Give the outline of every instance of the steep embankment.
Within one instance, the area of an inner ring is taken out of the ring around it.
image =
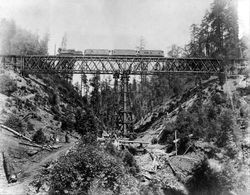
[[[172,99],[155,109],[136,124],[135,130],[139,133],[137,141],[142,141],[153,142],[146,148],[150,153],[135,157],[144,174],[147,181],[151,183],[154,180],[161,184],[163,188],[172,189],[176,189],[181,194],[188,194],[213,193],[218,194],[235,192],[239,194],[245,194],[249,193],[249,142],[249,129],[248,125],[250,110],[249,98],[250,98],[249,88],[246,84],[250,81],[246,75],[233,78],[229,78],[225,83],[223,87],[219,86],[217,79],[203,81],[203,86],[194,88],[186,92],[182,97]],[[175,142],[177,142],[178,155],[175,155]],[[175,132],[178,134],[175,139]]]
[[[198,93],[206,93],[206,96],[209,96],[217,90],[220,90],[217,84],[215,83],[219,80],[215,77],[213,77],[208,80],[202,81],[202,85],[189,89],[186,91],[184,93],[181,97],[175,97],[170,99],[170,100],[159,106],[154,109],[153,112],[149,113],[143,118],[135,124],[135,132],[139,133],[139,135],[137,139],[143,141],[148,141],[150,142],[153,137],[157,137],[158,138],[168,122],[173,121],[175,120],[181,108],[182,109],[187,109],[191,107],[197,99],[198,97]]]
[[[16,177],[18,182],[8,185],[6,177],[1,174],[0,189],[3,190],[0,194],[7,194],[16,187],[17,189],[16,194],[20,193],[24,194],[28,192],[27,186],[32,179],[42,167],[47,163],[55,160],[60,156],[66,153],[74,144],[80,136],[75,131],[76,113],[86,113],[84,109],[88,109],[88,105],[81,99],[71,84],[55,75],[38,75],[38,77],[33,75],[27,75],[23,76],[11,70],[1,69],[0,80],[0,110],[1,114],[0,121],[3,125],[9,127],[17,133],[13,134],[4,127],[0,129],[1,157],[3,151],[10,165],[10,173]],[[68,135],[70,143],[65,143],[65,131],[71,132]],[[19,133],[27,138],[27,140],[17,136]],[[30,138],[33,142],[28,141]],[[1,163],[1,171],[3,167]],[[96,124],[99,124],[97,120]]]

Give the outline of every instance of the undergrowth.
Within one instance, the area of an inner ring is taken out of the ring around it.
[[[11,128],[16,131],[20,133],[23,133],[25,129],[25,125],[19,117],[13,114],[11,115],[10,115],[6,121],[5,120],[4,125],[10,128]]]
[[[67,155],[60,158],[57,163],[52,170],[50,179],[51,183],[51,190],[55,194],[64,194],[66,190],[72,194],[87,194],[92,182],[96,179],[98,179],[98,184],[102,187],[110,190],[117,194],[120,192],[120,182],[124,175],[129,173],[132,167],[135,167],[135,162],[133,158],[126,151],[124,154],[120,154],[115,148],[108,144],[107,147],[103,148],[97,145],[87,144],[80,143],[75,153],[74,150]]]
[[[190,194],[195,195],[203,194],[204,195],[210,195],[229,194],[232,189],[243,188],[242,182],[241,182],[240,178],[236,176],[238,171],[233,162],[231,161],[225,162],[225,164],[223,165],[218,163],[215,168],[215,165],[212,166],[208,159],[204,159],[202,163],[198,164],[193,170],[193,175],[186,185],[188,189]]]
[[[236,136],[235,132],[237,132],[238,128],[236,124],[236,119],[234,111],[230,108],[229,104],[229,100],[223,100],[225,95],[221,95],[217,94],[213,95],[210,101],[205,105],[196,103],[192,107],[187,110],[183,110],[179,113],[175,122],[166,124],[164,130],[159,138],[158,143],[168,145],[169,153],[174,147],[174,132],[177,131],[177,135],[179,139],[178,146],[178,153],[183,154],[189,145],[191,140],[203,139],[203,140],[208,142],[212,141],[216,146],[225,148],[231,158],[234,158],[237,152],[235,145],[236,140]]]
[[[33,136],[32,140],[36,143],[38,144],[42,144],[46,142],[46,137],[43,132],[42,129],[38,129],[40,130],[37,130]]]
[[[14,92],[17,90],[17,86],[16,82],[7,75],[0,75],[0,93],[2,93],[8,96],[9,96]]]

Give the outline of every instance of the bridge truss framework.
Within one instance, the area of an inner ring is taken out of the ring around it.
[[[104,74],[112,74],[117,79],[120,75],[123,91],[122,95],[123,103],[123,110],[120,112],[121,130],[125,135],[128,133],[128,127],[131,126],[131,113],[128,104],[128,91],[129,75],[147,75],[170,74],[198,75],[202,74],[211,75],[217,75],[224,74],[224,61],[219,59],[199,58],[176,58],[154,57],[115,56],[50,56],[26,55],[22,56],[12,55],[1,55],[0,60],[5,67],[12,66],[28,73],[45,74],[97,74],[95,73]]]

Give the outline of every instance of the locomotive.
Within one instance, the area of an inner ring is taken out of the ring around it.
[[[83,52],[81,51],[77,51],[73,49],[63,49],[59,48],[58,50],[58,54],[56,55],[61,56],[83,56]]]

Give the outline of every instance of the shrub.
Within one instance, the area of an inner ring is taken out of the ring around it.
[[[113,141],[109,141],[106,145],[105,149],[108,153],[112,155],[117,156],[119,155],[119,152],[116,148],[112,142]]]
[[[17,90],[17,85],[15,81],[8,76],[6,75],[2,75],[0,78],[0,93],[2,93],[8,96],[9,96],[14,92]]]
[[[169,123],[167,124],[166,124],[164,129],[161,134],[158,140],[158,143],[161,144],[165,144],[172,143],[172,142],[174,139],[174,134],[173,134],[175,127],[174,123]]]
[[[53,119],[59,121],[57,120],[61,120],[61,118],[60,114],[55,114],[53,118]],[[65,124],[64,125],[65,127]]]
[[[225,94],[219,93],[218,92],[211,97],[212,102],[213,102],[218,105],[219,104],[227,103],[226,102],[226,98]]]
[[[151,140],[151,144],[157,144],[158,141],[156,137],[153,137]]]
[[[91,143],[95,141],[96,141],[98,132],[97,125],[98,123],[93,114],[89,111],[85,112],[78,110],[75,117],[76,121],[76,123],[75,127],[77,132],[82,135],[82,139],[83,139],[85,143]]]
[[[233,113],[228,109],[224,109],[226,110],[223,110],[218,120],[218,121],[221,125],[221,129],[218,135],[216,143],[219,147],[223,147],[227,146],[228,142],[232,139],[232,141],[235,141],[235,137],[233,132],[235,127],[235,122],[233,117]]]
[[[26,99],[28,100],[24,101],[24,108],[34,111],[36,111],[37,108],[30,100]]]
[[[136,148],[130,145],[128,147],[127,145],[127,149],[132,155],[136,155],[137,151]]]
[[[28,122],[27,123],[27,131],[32,132],[34,131],[34,125],[32,123]]]
[[[59,105],[58,104],[60,100],[59,99],[59,95],[52,91],[53,92],[49,93],[49,103],[53,106]]]
[[[66,156],[60,157],[57,164],[54,167],[51,173],[52,174],[51,178],[52,189],[62,195],[66,189],[71,194],[87,194],[91,183],[95,178],[100,178],[100,185],[105,188],[109,188],[110,189],[117,194],[119,193],[119,183],[118,179],[123,173],[121,162],[116,158],[112,156],[106,152],[92,145],[88,145],[80,144],[78,147],[76,152],[71,152]]]
[[[133,155],[126,149],[123,152],[122,156],[122,160],[125,165],[126,166],[130,169],[129,170],[132,174],[136,174],[139,170],[139,168],[135,160]]]
[[[201,194],[207,195],[214,194],[220,194],[223,192],[229,192],[232,188],[232,186],[236,184],[236,179],[235,175],[236,175],[235,169],[231,166],[227,166],[221,167],[221,165],[217,163],[217,169],[214,164],[212,167],[211,164],[207,161],[209,160],[204,159],[201,163],[194,168],[193,173],[194,173],[191,179],[187,182],[187,186],[190,194],[198,195]]]
[[[219,85],[222,86],[225,84],[226,80],[226,75],[222,73],[220,74],[219,75]]]
[[[36,132],[33,137],[33,141],[38,144],[42,144],[46,142],[46,137],[43,132],[42,129],[40,129],[37,131]]]
[[[246,95],[249,95],[250,93],[250,86],[247,86],[244,90]]]
[[[59,106],[56,105],[51,107],[51,111],[56,115],[60,115],[60,111]]]
[[[24,128],[25,126],[23,122],[18,117],[14,115],[10,115],[8,119],[5,121],[4,125],[9,127],[20,133],[23,133],[24,132]]]
[[[28,71],[24,70],[21,70],[21,74],[23,77],[27,77],[28,79],[29,75]]]

